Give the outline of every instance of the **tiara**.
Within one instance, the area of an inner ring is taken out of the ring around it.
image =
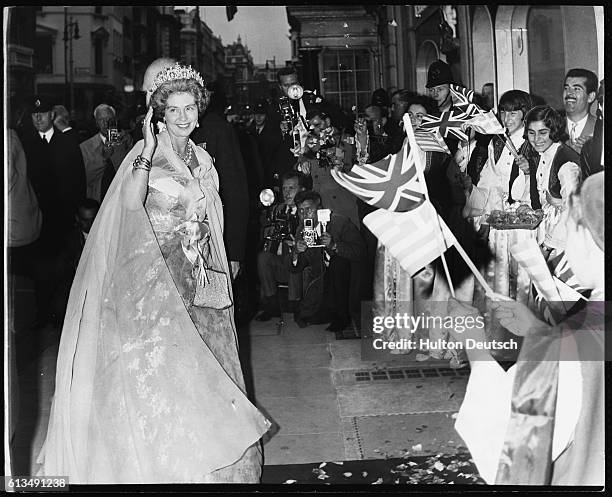
[[[155,76],[151,90],[152,94],[163,84],[169,81],[183,79],[193,79],[203,87],[204,87],[204,81],[200,74],[191,67],[181,66],[178,62],[173,66],[169,67],[161,71]]]

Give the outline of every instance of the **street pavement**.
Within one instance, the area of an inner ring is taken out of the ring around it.
[[[264,481],[268,466],[268,481],[282,480],[283,466],[287,467],[288,474],[300,465],[311,465],[309,471],[329,462],[389,460],[395,464],[384,478],[385,482],[415,483],[414,479],[440,483],[452,479],[439,473],[433,481],[425,466],[441,461],[452,468],[459,463],[470,466],[451,474],[466,474],[469,481],[478,481],[463,442],[453,428],[454,418],[461,404],[467,383],[467,370],[449,370],[446,363],[416,363],[413,356],[389,356],[388,361],[362,361],[362,339],[336,340],[335,334],[325,331],[323,325],[299,329],[288,314],[284,322],[280,327],[277,318],[265,323],[253,321],[239,330],[241,358],[249,396],[272,422],[272,428],[264,437]],[[54,386],[55,367],[60,331],[51,327],[37,332],[24,331],[32,317],[33,293],[17,285],[15,313],[8,324],[15,329],[19,391],[19,409],[13,447],[13,475],[34,475],[37,469],[36,459],[45,437]],[[402,468],[402,460],[411,460],[412,464]]]

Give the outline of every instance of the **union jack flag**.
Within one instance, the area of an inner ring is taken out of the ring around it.
[[[467,141],[469,136],[462,130],[463,126],[473,115],[464,110],[460,107],[451,107],[451,109],[443,112],[439,117],[428,115],[423,116],[422,122],[418,130],[426,131],[433,134],[442,145],[443,140],[451,135],[462,141]]]
[[[370,205],[383,209],[399,212],[410,211],[425,201],[424,185],[419,181],[416,166],[418,150],[411,149],[406,138],[399,152],[388,156],[372,164],[356,165],[348,173],[332,170],[331,173],[336,182]]]
[[[474,105],[472,101],[474,95],[474,91],[458,85],[452,84],[450,86],[451,97],[455,106]]]

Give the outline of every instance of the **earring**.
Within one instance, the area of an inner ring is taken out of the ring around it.
[[[199,121],[196,121],[196,127],[195,125],[196,128],[199,127]]]

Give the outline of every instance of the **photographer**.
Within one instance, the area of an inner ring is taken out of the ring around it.
[[[359,323],[359,310],[363,284],[361,275],[366,253],[365,244],[356,226],[344,216],[332,212],[327,223],[323,216],[321,197],[316,191],[305,191],[298,194],[295,199],[300,221],[290,267],[291,272],[304,275],[304,291],[296,321],[300,327],[331,322],[328,331],[339,332],[351,324],[351,317],[355,323]]]
[[[115,109],[109,105],[103,103],[96,107],[93,114],[99,131],[97,134],[80,144],[85,166],[87,189],[87,197],[101,202],[112,180],[117,169],[133,145],[132,137],[126,132],[118,129]]]
[[[277,295],[277,284],[288,284],[288,299],[291,307],[296,308],[302,293],[302,275],[290,273],[288,269],[293,243],[293,239],[298,223],[297,208],[294,202],[295,195],[305,190],[305,178],[302,173],[295,171],[287,171],[282,178],[283,202],[271,206],[264,212],[262,222],[262,248],[257,257],[257,268],[259,277],[263,309],[255,319],[259,321],[268,321],[272,317],[281,315]]]
[[[277,75],[278,87],[280,94],[276,105],[272,106],[268,113],[268,120],[271,127],[279,130],[282,140],[277,149],[274,160],[277,178],[285,171],[290,170],[294,165],[296,159],[305,143],[308,130],[307,113],[316,106],[324,106],[334,126],[341,128],[345,127],[346,117],[340,108],[325,101],[313,92],[305,90],[300,84],[296,69],[292,65],[278,70]]]
[[[346,146],[338,129],[332,126],[330,116],[320,107],[316,107],[307,113],[308,133],[305,146],[298,157],[296,168],[311,178],[312,182],[312,189],[319,193],[324,205],[336,213],[347,217],[355,226],[359,226],[356,200],[355,196],[336,182],[331,174],[332,168],[344,168],[345,164]]]

